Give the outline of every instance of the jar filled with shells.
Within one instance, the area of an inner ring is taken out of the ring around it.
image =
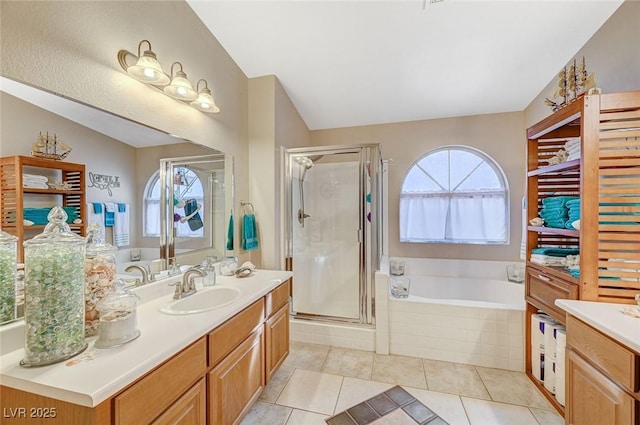
[[[92,223],[88,226],[86,252],[84,266],[85,298],[85,336],[88,337],[97,335],[99,325],[100,311],[96,306],[110,296],[115,290],[116,256],[117,248],[112,245],[105,242],[100,226],[96,223]]]
[[[24,286],[25,290],[25,357],[19,362],[23,367],[42,366],[62,361],[80,353],[87,347],[84,335],[84,277],[83,270],[85,254],[85,238],[71,232],[67,222],[67,213],[57,205],[48,214],[49,222],[42,233],[24,242],[25,266]]]

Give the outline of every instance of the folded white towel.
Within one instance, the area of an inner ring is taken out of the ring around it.
[[[565,147],[576,146],[580,146],[581,142],[580,138],[576,138],[572,139],[566,140]]]
[[[30,174],[23,173],[23,180],[27,180],[34,181],[42,182],[46,184],[48,182],[48,178],[46,176]]]

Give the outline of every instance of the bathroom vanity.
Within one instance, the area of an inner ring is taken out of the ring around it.
[[[640,319],[620,313],[626,306],[618,304],[569,300],[556,300],[557,306],[566,311],[567,340],[566,357],[566,394],[565,423],[573,425],[640,425]]]
[[[170,315],[160,312],[159,308],[171,300],[171,294],[163,288],[163,295],[142,303],[138,308],[138,324],[142,334],[138,339],[122,346],[104,350],[95,349],[91,340],[87,351],[65,362],[45,367],[25,369],[18,365],[24,350],[20,349],[0,356],[2,424],[121,425],[164,424],[222,425],[239,423],[289,353],[289,291],[291,272],[257,270],[249,278],[220,277],[218,285],[237,287],[241,292],[240,297],[232,303],[210,311],[185,315]]]

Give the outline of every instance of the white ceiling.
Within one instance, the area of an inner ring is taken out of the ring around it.
[[[623,0],[587,0],[551,1],[529,0],[492,1],[479,0],[409,1],[269,1],[249,1],[185,0],[249,78],[273,74],[278,78],[309,128],[319,129],[524,110],[619,6]]]

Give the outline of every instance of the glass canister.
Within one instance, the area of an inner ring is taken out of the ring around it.
[[[117,248],[112,245],[105,242],[101,227],[96,223],[91,223],[88,228],[87,235],[86,251],[84,265],[85,303],[85,336],[88,337],[98,335],[99,315],[99,310],[95,307],[115,291],[116,257]]]
[[[139,300],[138,296],[128,291],[121,289],[112,294],[96,306],[100,312],[99,327],[99,335],[94,345],[97,348],[106,348],[118,346],[134,340],[141,334],[137,327],[137,305]]]
[[[220,274],[223,276],[233,276],[235,271],[238,267],[237,257],[232,256],[231,257],[227,257],[221,261],[220,270]]]
[[[49,223],[43,232],[32,239],[24,242],[25,260],[25,356],[20,362],[23,367],[42,366],[65,360],[83,351],[87,346],[84,336],[84,276],[85,238],[71,232],[67,222],[67,213],[57,205],[48,214]]]
[[[18,238],[0,230],[0,323],[12,320],[16,318],[16,279],[17,257],[17,242]]]
[[[203,259],[201,266],[202,270],[205,274],[203,281],[203,286],[214,286],[216,283],[216,279],[215,262],[217,261],[217,257],[213,256],[208,256]]]

